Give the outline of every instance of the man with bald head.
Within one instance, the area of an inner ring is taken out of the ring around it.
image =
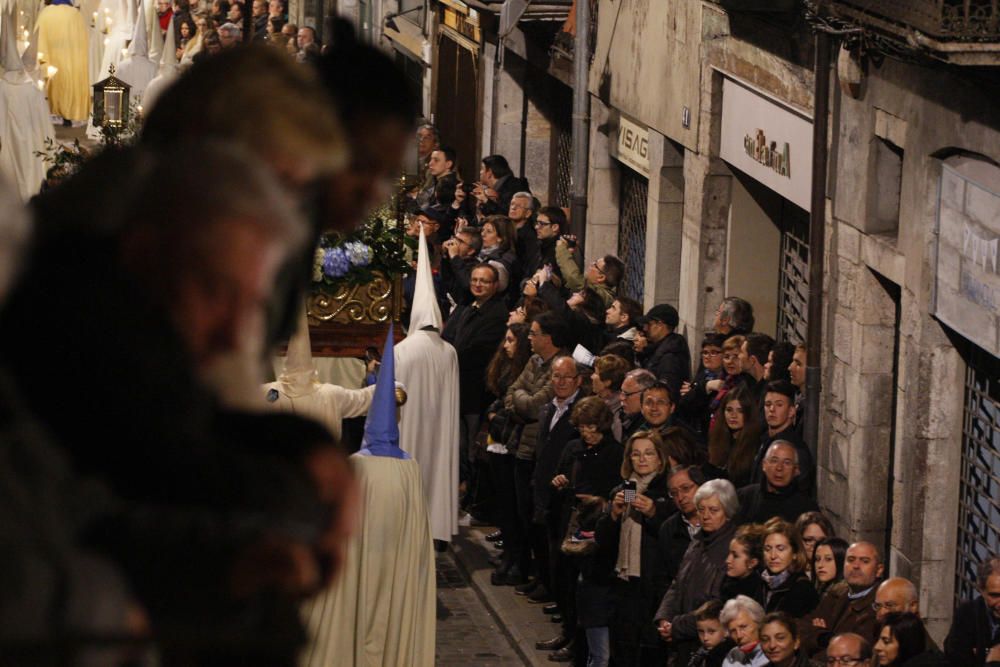
[[[851,545],[846,552],[844,567],[844,577],[848,587],[846,592],[842,589],[830,590],[822,597],[819,604],[813,612],[798,621],[799,625],[802,651],[811,657],[820,652],[834,634],[855,633],[872,643],[875,639],[876,625],[876,616],[873,608],[880,579],[883,573],[882,559],[877,547],[870,542],[860,541]]]
[[[863,637],[855,633],[848,632],[836,635],[831,639],[826,652],[828,662],[836,658],[837,662],[828,664],[851,665],[860,665],[867,664],[872,656],[872,648],[870,643]]]
[[[917,589],[914,584],[905,578],[893,577],[884,581],[877,589],[874,605],[877,620],[881,623],[888,614],[896,612],[909,612],[919,615],[919,602]]]

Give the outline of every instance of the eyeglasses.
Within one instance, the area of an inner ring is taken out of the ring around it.
[[[883,609],[888,610],[886,611],[891,612],[902,609],[902,605],[900,605],[894,602],[882,603],[876,602],[872,604],[872,608],[876,613]]]
[[[827,665],[853,665],[861,662],[861,658],[857,658],[849,656],[841,656],[839,657],[827,657],[825,661]]]
[[[723,351],[719,350],[704,349],[700,352],[702,356],[707,356],[716,357],[721,355]]]
[[[557,223],[550,222],[548,221],[536,220],[534,224],[535,227],[543,227],[550,226]]]
[[[545,336],[549,334],[539,331],[530,330],[528,334],[528,336],[533,338],[534,337]]]
[[[605,270],[597,263],[602,260],[596,260],[592,262],[591,261],[591,266],[597,270],[600,274],[605,275]]]
[[[674,490],[669,490],[668,496],[675,499],[681,496],[687,494],[694,489],[698,488],[698,485],[692,483],[679,487]]]
[[[632,451],[630,454],[630,458],[635,459],[646,459],[659,458],[659,454],[654,451],[650,452],[646,452]]]
[[[634,391],[628,392],[624,390],[622,390],[619,392],[621,396],[628,397],[638,394],[641,394],[643,390],[639,389]]]

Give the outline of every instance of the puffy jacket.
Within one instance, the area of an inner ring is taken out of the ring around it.
[[[553,398],[554,392],[551,383],[551,368],[552,362],[558,354],[545,361],[537,354],[532,356],[518,378],[509,388],[504,399],[504,404],[514,417],[523,424],[518,442],[508,442],[508,448],[516,447],[516,458],[533,461],[538,430],[538,416],[542,407]]]

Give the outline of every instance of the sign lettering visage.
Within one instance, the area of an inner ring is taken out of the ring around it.
[[[621,116],[619,123],[617,142],[617,159],[645,176],[649,177],[649,130]]]
[[[748,156],[755,161],[769,168],[780,175],[791,179],[790,146],[786,141],[779,147],[776,141],[768,141],[764,131],[758,128],[753,134],[747,134],[744,139],[744,147]]]

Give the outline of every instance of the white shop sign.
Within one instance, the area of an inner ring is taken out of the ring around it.
[[[617,148],[615,157],[621,162],[648,178],[650,173],[649,160],[649,133],[648,129],[621,116],[619,120]]]
[[[720,157],[733,166],[807,211],[811,204],[813,123],[810,118],[763,95],[745,84],[725,76],[723,86],[723,104]]]

